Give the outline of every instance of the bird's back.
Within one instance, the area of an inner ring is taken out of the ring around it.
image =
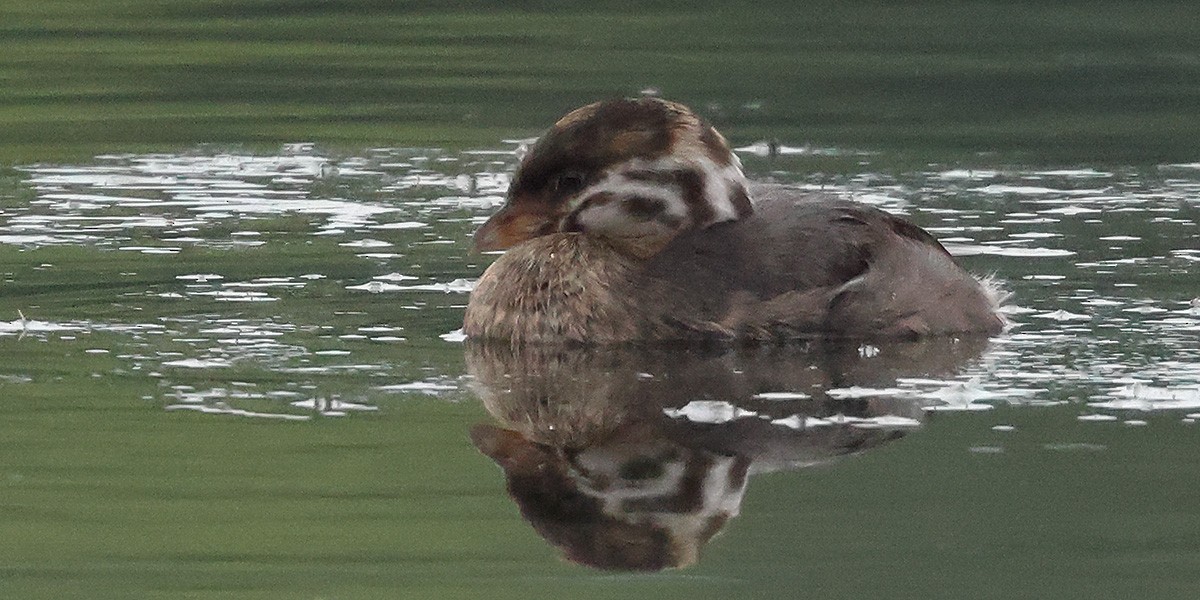
[[[958,332],[996,333],[1004,327],[996,312],[996,298],[981,282],[961,268],[934,237],[907,221],[868,205],[777,186],[753,188],[754,213],[741,221],[722,223],[681,236],[646,264],[646,280],[660,280],[675,291],[656,295],[674,298],[681,305],[672,310],[708,315],[722,326],[750,337],[801,335],[852,336],[912,336]]]

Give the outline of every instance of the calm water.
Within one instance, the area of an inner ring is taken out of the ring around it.
[[[490,258],[469,253],[469,235],[501,202],[521,141],[501,142],[474,152],[379,147],[336,156],[299,143],[269,154],[202,147],[180,154],[114,154],[75,164],[31,164],[0,177],[0,587],[8,597],[355,598],[567,595],[577,597],[777,595],[979,598],[1046,597],[1194,597],[1200,589],[1200,467],[1200,164],[1089,168],[991,166],[891,168],[886,156],[833,148],[788,148],[775,160],[741,149],[752,176],[842,195],[907,216],[937,235],[974,272],[996,275],[1010,292],[1011,331],[992,340],[747,350],[647,348],[622,352],[545,351],[522,355],[464,343],[458,330],[469,291]],[[590,570],[561,558],[614,566],[691,565],[650,575]],[[831,156],[852,167],[825,171]]]

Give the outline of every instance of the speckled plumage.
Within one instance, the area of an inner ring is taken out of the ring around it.
[[[501,256],[485,273],[473,291],[464,319],[464,333],[472,338],[502,339],[535,343],[569,340],[600,343],[638,339],[646,332],[645,314],[637,305],[636,295],[629,292],[637,287],[636,262],[620,254],[605,242],[574,233],[557,233],[538,237]]]
[[[644,261],[621,253],[602,240],[575,233],[558,233],[537,237],[506,252],[484,274],[470,299],[463,328],[467,336],[537,343],[568,340],[600,344],[669,339],[782,340],[809,337],[914,337],[955,333],[997,333],[1004,322],[995,312],[997,299],[973,277],[961,269],[932,237],[905,221],[865,205],[776,187],[755,189],[759,197],[755,214],[748,219],[683,234],[657,255]]]
[[[749,185],[721,135],[683,105],[652,99],[611,101],[582,108],[561,119],[520,164],[504,207],[475,234],[480,249],[509,249],[482,276],[467,307],[463,331],[470,337],[533,343],[570,341],[602,344],[669,339],[782,340],[805,337],[914,337],[960,333],[996,334],[1004,328],[995,291],[967,273],[931,235],[908,221],[866,205],[775,185]]]

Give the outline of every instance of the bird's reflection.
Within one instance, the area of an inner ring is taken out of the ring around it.
[[[886,388],[899,377],[950,375],[984,350],[985,339],[947,339],[895,344],[817,344],[801,349],[727,349],[672,347],[589,348],[560,346],[515,347],[468,341],[467,364],[479,396],[500,425],[478,424],[470,430],[474,445],[503,469],[510,494],[536,531],[575,562],[607,570],[657,570],[694,564],[701,548],[737,514],[751,474],[816,465],[883,445],[921,424],[923,411],[915,401],[869,394],[848,398],[827,392],[850,387]]]

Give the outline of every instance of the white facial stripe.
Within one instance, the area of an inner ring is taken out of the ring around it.
[[[567,208],[581,230],[623,238],[654,238],[669,239],[681,230],[693,227],[705,227],[719,222],[735,220],[740,216],[737,201],[744,201],[745,178],[736,159],[728,165],[719,166],[706,155],[700,154],[685,161],[672,155],[653,160],[635,158],[611,168],[601,180],[586,188],[568,201]],[[684,197],[685,191],[679,184],[647,178],[644,173],[661,173],[669,181],[669,174],[682,170],[699,174],[704,203],[711,209],[711,217],[697,223],[696,209]],[[650,215],[638,214],[624,203],[632,198],[662,202],[663,212]],[[598,196],[605,196],[612,199],[606,202],[587,202]]]
[[[638,481],[633,486],[619,475],[621,463],[605,464],[597,471],[602,471],[609,481],[615,483],[602,489],[596,489],[588,478],[577,477],[580,491],[603,502],[602,512],[619,519],[628,520],[632,516],[625,506],[628,500],[651,500],[662,499],[662,505],[668,505],[671,498],[682,497],[686,499],[680,505],[690,507],[685,512],[663,509],[638,511],[638,520],[646,519],[663,525],[675,532],[689,538],[698,537],[707,526],[709,518],[723,513],[731,517],[738,516],[748,480],[743,476],[739,481],[734,473],[738,458],[717,456],[702,475],[702,482],[697,490],[687,485],[688,465],[678,459],[657,463],[663,472],[656,478]]]
[[[714,223],[737,219],[737,213],[729,197],[731,192],[730,185],[725,179],[720,169],[710,160],[705,158],[695,162],[703,172],[705,201],[713,209],[714,213],[710,223],[699,224],[704,226]]]
[[[618,168],[618,171],[644,170],[666,172],[681,169],[699,169],[703,182],[705,203],[712,208],[714,215],[708,222],[692,224],[702,228],[715,223],[737,219],[739,215],[732,196],[740,189],[744,189],[745,179],[738,156],[731,154],[733,161],[728,166],[720,167],[706,155],[701,154],[688,161],[684,161],[672,156],[668,156],[652,161],[637,159],[632,160]]]
[[[638,197],[658,200],[662,202],[667,209],[667,213],[682,218],[687,217],[687,208],[683,201],[678,186],[666,186],[656,185],[642,181],[622,179],[604,190],[620,200]]]
[[[729,168],[736,170],[738,177],[743,177],[743,165],[741,161],[739,156],[733,153],[728,154],[732,159],[732,163]]]
[[[601,194],[612,196],[615,200],[604,205],[615,205],[618,210],[622,200],[632,198],[642,198],[660,200],[665,208],[664,213],[685,220],[688,216],[687,206],[682,197],[682,192],[677,185],[664,185],[628,178],[623,170],[615,172],[596,184],[585,189],[568,203],[569,213],[579,211],[580,217],[587,213],[597,210],[600,206],[584,206],[587,200]]]
[[[601,233],[620,238],[644,237],[658,231],[662,227],[654,227],[646,222],[637,222],[631,221],[628,214],[618,202],[613,202],[595,206],[589,206],[579,212],[575,221],[582,230],[595,233]]]

